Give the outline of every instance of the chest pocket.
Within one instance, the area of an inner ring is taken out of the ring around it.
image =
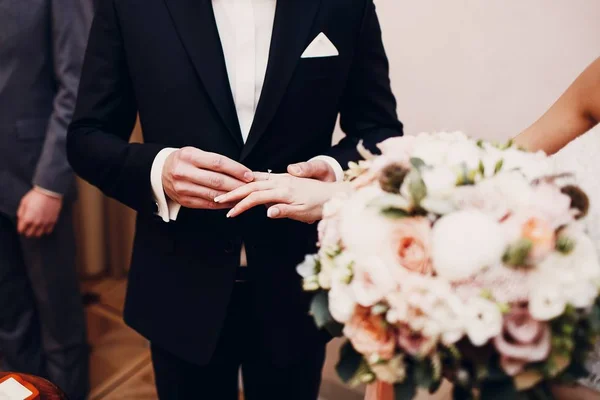
[[[303,58],[298,62],[296,70],[296,76],[301,79],[311,80],[332,79],[342,75],[343,63],[340,56],[331,56],[333,57]]]

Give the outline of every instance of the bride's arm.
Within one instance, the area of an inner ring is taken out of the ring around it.
[[[350,184],[346,182],[323,182],[318,180],[303,178],[299,178],[286,174],[268,174],[255,172],[255,181],[230,192],[215,198],[215,202],[222,203],[238,203],[228,212],[227,217],[233,218],[254,207],[265,204],[268,208],[267,216],[274,219],[287,218],[309,223],[322,219],[323,205],[338,193],[350,191]]]
[[[571,141],[596,125],[600,120],[600,57],[590,65],[573,83],[551,108],[535,123],[514,139],[515,143],[529,150],[542,150],[549,154],[555,153]]]

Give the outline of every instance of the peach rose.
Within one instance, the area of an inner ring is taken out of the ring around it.
[[[523,237],[529,239],[533,245],[530,255],[534,260],[539,260],[551,252],[555,246],[555,236],[554,229],[547,222],[542,219],[534,217],[530,217],[523,225],[521,231]]]
[[[368,308],[357,306],[354,314],[350,320],[344,327],[344,334],[350,341],[356,350],[367,357],[376,355],[383,359],[388,360],[392,358],[396,347],[393,332],[390,326],[388,326],[384,320],[382,315],[373,315]]]
[[[429,220],[424,217],[400,219],[393,229],[392,234],[393,245],[399,263],[407,270],[424,275],[432,275],[433,269],[430,255],[431,253],[431,228]]]

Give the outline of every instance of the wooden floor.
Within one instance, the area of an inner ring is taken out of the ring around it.
[[[90,343],[92,347],[91,358],[91,387],[90,400],[156,400],[157,396],[154,387],[154,379],[148,342],[124,324],[122,317],[126,280],[104,280],[96,282],[86,282],[83,290],[99,295],[99,302],[87,306],[88,334]]]
[[[102,280],[83,283],[83,290],[87,293],[93,293],[99,295],[99,301],[86,307],[89,340],[92,347],[91,356],[91,392],[88,400],[158,400],[154,386],[154,379],[148,342],[124,324],[122,316],[126,284],[126,280]],[[244,398],[240,393],[240,399]]]

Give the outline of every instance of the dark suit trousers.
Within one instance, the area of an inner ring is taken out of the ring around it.
[[[267,352],[260,347],[262,342],[257,324],[256,311],[253,306],[251,283],[236,283],[225,320],[216,349],[209,364],[204,366],[192,364],[169,353],[156,346],[152,346],[152,355],[159,398],[165,400],[195,399],[200,400],[238,400],[238,373],[241,366],[245,396],[245,400],[266,400],[275,399],[298,400],[317,400],[325,351],[325,344],[300,360],[285,366],[274,365],[266,356]],[[202,318],[202,310],[198,308],[198,314],[189,318]]]
[[[75,249],[71,211],[68,207],[62,214],[52,234],[38,239],[27,239],[17,234],[15,221],[0,212],[0,353],[6,370],[27,373],[47,378],[65,391],[71,400],[85,399],[89,386],[88,369],[88,348],[86,340],[85,318],[74,261]]]

